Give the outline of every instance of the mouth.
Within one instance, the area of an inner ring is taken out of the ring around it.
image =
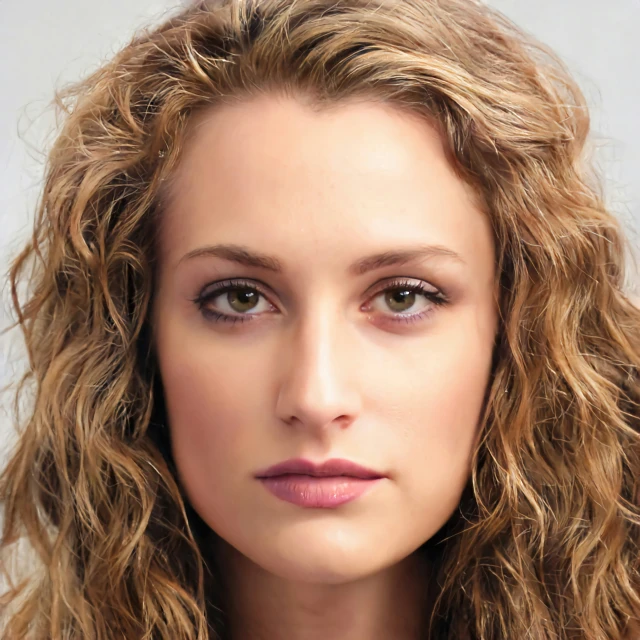
[[[362,478],[350,476],[316,476],[304,474],[292,474],[288,473],[261,478],[260,481],[270,493],[281,500],[306,508],[335,508],[341,505],[352,501],[362,496],[375,486],[383,481],[384,477],[370,478]]]
[[[267,490],[280,499],[302,507],[311,508],[334,508],[358,498],[383,481],[387,475],[345,459],[332,459],[319,463],[300,458],[284,461],[259,472],[256,476]]]
[[[300,458],[296,458],[279,463],[257,473],[256,477],[260,479],[288,475],[299,475],[318,478],[331,477],[348,477],[369,480],[383,478],[385,474],[344,459],[332,459],[319,463]]]

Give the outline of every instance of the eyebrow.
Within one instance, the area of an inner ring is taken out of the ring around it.
[[[466,264],[460,255],[454,251],[441,245],[427,245],[423,244],[398,250],[392,250],[374,254],[360,259],[355,262],[349,267],[348,272],[354,275],[362,275],[366,273],[383,267],[390,266],[404,265],[424,259],[439,257],[449,258],[462,264]],[[179,260],[178,264],[188,260],[200,257],[217,257],[246,266],[263,269],[276,273],[280,273],[284,270],[281,261],[276,257],[261,253],[242,245],[225,243],[200,247],[190,251]]]

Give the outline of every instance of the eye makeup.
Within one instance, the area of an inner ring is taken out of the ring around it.
[[[235,300],[239,300],[241,304],[264,298],[267,303],[267,313],[271,313],[278,308],[268,301],[269,294],[254,282],[242,279],[232,279],[207,284],[193,300],[203,317],[209,321],[235,324],[258,321],[264,313],[246,313],[239,311],[224,312],[212,308],[212,302],[227,294],[226,304],[230,307],[230,299],[228,294],[235,294]],[[389,314],[381,313],[387,322],[410,324],[424,320],[442,306],[448,304],[449,300],[444,292],[420,280],[402,278],[392,280],[372,294],[369,300],[375,300],[383,293],[386,301],[397,302],[395,298],[399,293],[401,298],[408,297],[411,302],[421,298],[429,305],[418,312],[412,314],[393,312]],[[369,301],[362,310],[369,312],[374,308]]]

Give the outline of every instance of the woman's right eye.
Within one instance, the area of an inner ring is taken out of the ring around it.
[[[233,323],[254,320],[251,316],[258,315],[257,313],[247,313],[257,308],[261,297],[266,300],[265,296],[258,288],[248,283],[237,283],[229,282],[210,290],[203,290],[198,297],[194,300],[205,317],[216,322],[220,321]],[[217,311],[211,309],[211,302],[220,299],[222,300],[222,306],[228,308]],[[269,303],[267,308],[274,309],[273,305]],[[240,314],[233,316],[233,312]]]

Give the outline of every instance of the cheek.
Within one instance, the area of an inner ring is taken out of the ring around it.
[[[416,508],[422,505],[441,505],[444,510],[454,509],[471,471],[471,461],[490,375],[492,348],[491,340],[479,338],[472,332],[450,327],[450,331],[442,332],[410,360],[400,376],[387,377],[394,384],[380,385],[375,414],[382,418],[381,424],[396,431],[388,436],[388,448],[394,460],[402,461],[399,483],[403,483]]]
[[[241,425],[253,423],[249,415],[256,409],[251,391],[250,381],[227,366],[212,366],[212,359],[201,349],[193,351],[183,344],[183,348],[166,358],[162,371],[163,390],[170,423],[172,450],[180,479],[195,508],[200,503],[209,503],[213,490],[218,499],[233,501],[234,497],[231,491],[218,491],[221,486],[230,487],[227,480],[234,469],[244,470],[247,466],[242,457],[248,448],[248,435]]]
[[[426,432],[433,445],[432,450],[437,450],[439,464],[455,464],[459,459],[467,463],[466,454],[470,454],[477,431],[489,375],[490,360],[476,359],[468,352],[459,363],[459,367],[438,367],[438,371],[431,371],[428,378],[430,382],[423,407],[424,424],[427,428]]]

